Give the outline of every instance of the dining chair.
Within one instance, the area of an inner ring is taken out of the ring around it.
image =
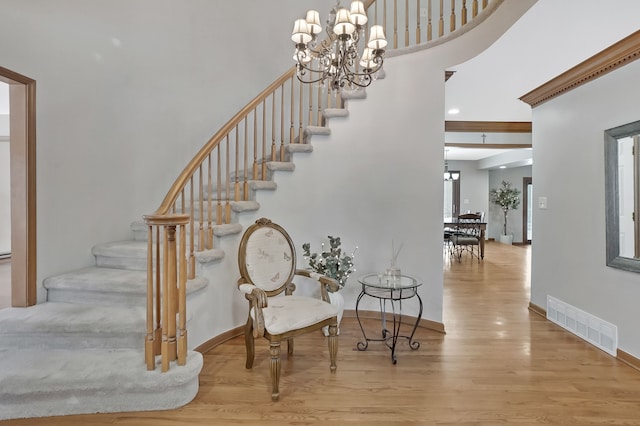
[[[478,260],[479,263],[481,259],[480,252],[480,247],[481,225],[482,215],[477,213],[468,213],[464,214],[460,214],[458,217],[455,231],[450,238],[453,245],[453,251],[460,263],[463,253],[469,253],[471,257],[475,256]]]

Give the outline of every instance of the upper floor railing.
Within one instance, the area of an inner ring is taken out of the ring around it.
[[[148,228],[148,265],[147,330],[145,346],[145,357],[148,369],[155,369],[155,355],[161,355],[162,372],[168,370],[171,361],[178,360],[178,364],[186,363],[186,282],[196,275],[196,253],[214,249],[216,227],[231,223],[233,211],[242,211],[246,202],[251,202],[253,189],[260,187],[262,181],[269,180],[271,171],[277,168],[279,163],[288,161],[291,152],[303,150],[308,126],[324,126],[325,121],[323,113],[326,109],[343,107],[341,93],[329,91],[321,85],[304,84],[297,80],[293,66],[251,101],[228,121],[199,151],[180,174],[155,212],[144,217]],[[435,41],[467,26],[490,6],[497,6],[503,0],[403,0],[370,0],[365,2],[370,25],[381,24],[385,27],[389,50],[406,48]]]
[[[385,29],[389,46],[394,49],[406,48],[435,40],[445,36],[465,26],[469,23],[488,7],[490,0],[380,0],[369,2],[368,17],[374,23],[383,25]],[[497,3],[494,0],[490,3]]]

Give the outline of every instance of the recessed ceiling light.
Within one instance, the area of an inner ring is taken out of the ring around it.
[[[501,169],[505,169],[507,167],[504,165],[498,167]]]
[[[448,110],[448,114],[454,115],[459,113],[461,111],[457,108],[452,108]]]

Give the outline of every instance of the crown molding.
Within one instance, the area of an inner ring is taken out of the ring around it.
[[[586,83],[591,81],[640,58],[640,30],[639,30],[586,60],[542,85],[519,98],[519,99],[533,107],[537,106],[553,98],[563,94]]]
[[[532,125],[531,122],[509,122],[487,121],[445,121],[445,132],[478,132],[501,133],[531,133],[532,129]]]

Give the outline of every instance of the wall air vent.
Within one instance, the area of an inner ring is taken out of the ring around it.
[[[613,356],[617,356],[617,326],[607,322],[551,296],[547,296],[547,319],[557,324],[609,354]]]

